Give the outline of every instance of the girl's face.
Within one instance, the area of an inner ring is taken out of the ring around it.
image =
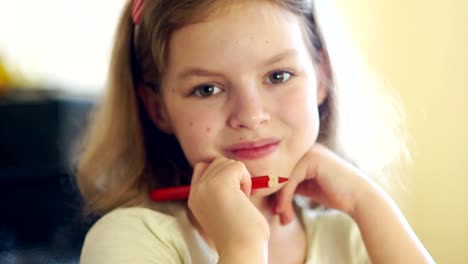
[[[318,135],[319,125],[318,105],[326,95],[325,88],[318,88],[318,80],[310,53],[306,46],[300,22],[294,15],[264,1],[244,1],[225,11],[202,22],[188,25],[174,32],[168,45],[168,63],[162,83],[162,93],[163,103],[149,111],[158,111],[159,118],[155,121],[158,127],[176,136],[189,162],[192,166],[201,161],[210,162],[216,157],[222,156],[244,162],[252,175],[264,175],[288,177],[301,157],[314,143]]]

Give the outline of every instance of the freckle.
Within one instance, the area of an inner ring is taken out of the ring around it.
[[[192,127],[193,126],[193,122],[190,122],[190,126]]]
[[[208,126],[206,129],[206,133],[207,131],[209,133],[211,130],[210,126],[209,128]]]
[[[243,140],[245,138],[241,137],[240,136],[239,140]]]

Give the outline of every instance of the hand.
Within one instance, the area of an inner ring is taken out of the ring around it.
[[[359,227],[367,251],[372,263],[435,263],[413,231],[397,206],[385,192],[356,168],[320,144],[315,144],[299,161],[285,186],[276,194],[276,212],[280,214],[281,224],[287,224],[292,220],[294,213],[292,206],[292,198],[295,193],[306,196],[328,207],[337,209],[349,214]]]
[[[241,245],[246,246],[256,242],[263,243],[269,239],[269,226],[265,218],[251,202],[249,199],[252,184],[250,174],[243,163],[238,161],[226,159],[221,157],[214,160],[211,164],[205,163],[198,163],[194,168],[191,186],[191,190],[188,201],[188,205],[196,219],[204,230],[210,237],[213,241],[218,251]]]
[[[351,215],[353,214],[360,192],[366,189],[364,185],[369,183],[360,171],[321,144],[315,144],[312,148],[308,150],[295,167],[288,181],[285,185],[276,195],[276,207],[275,212],[279,214],[282,224],[287,224],[293,220],[294,212],[292,205],[292,201],[294,194],[303,195],[327,207],[337,209]]]

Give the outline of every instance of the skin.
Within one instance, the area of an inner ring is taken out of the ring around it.
[[[318,107],[327,95],[325,87],[321,85],[321,72],[326,72],[322,65],[314,65],[304,40],[300,23],[294,15],[263,1],[242,2],[234,5],[221,15],[210,17],[201,22],[188,25],[176,31],[170,39],[167,70],[162,82],[162,97],[142,87],[139,93],[152,120],[161,130],[176,136],[188,160],[194,168],[191,191],[188,204],[194,218],[194,223],[201,231],[205,239],[217,249],[220,263],[304,263],[306,238],[304,232],[292,209],[292,197],[296,193],[308,196],[321,203],[349,214],[359,226],[367,249],[373,263],[427,263],[432,261],[391,199],[377,186],[358,170],[323,146],[315,142],[319,129]],[[271,154],[256,159],[242,159],[227,151],[234,143],[272,138],[279,142]],[[265,175],[289,177],[289,181],[284,186],[251,193],[251,175]],[[287,259],[277,253],[288,249]],[[185,74],[190,69],[198,69],[189,75]],[[207,90],[196,88],[208,84]],[[387,232],[382,232],[382,224]]]
[[[209,19],[205,22],[189,25],[174,33],[169,44],[169,62],[163,82],[164,114],[167,127],[176,135],[189,162],[193,165],[203,161],[210,162],[216,158],[223,156],[229,159],[236,159],[233,155],[226,153],[226,148],[236,143],[271,138],[281,141],[277,151],[262,159],[242,161],[253,175],[289,175],[297,161],[315,142],[319,128],[318,108],[317,96],[322,100],[325,96],[325,91],[317,89],[317,80],[314,65],[308,50],[304,44],[301,30],[295,17],[277,10],[275,15],[256,16],[255,4],[247,7],[239,6],[231,10],[226,16]],[[203,97],[190,94],[197,85],[212,84],[216,92],[211,96]],[[178,77],[191,68],[202,69],[210,72],[209,76],[195,74],[185,78]],[[280,83],[271,83],[272,74],[290,71],[292,77],[280,79]],[[282,58],[272,63],[268,61],[282,54]],[[279,22],[275,27],[270,26],[275,20]],[[227,31],[230,37],[225,38]],[[247,12],[245,16],[239,12]]]

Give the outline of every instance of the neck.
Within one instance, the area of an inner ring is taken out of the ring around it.
[[[279,227],[279,228],[284,227],[284,226],[280,224],[280,219],[279,215],[275,214],[273,210],[274,210],[275,202],[275,194],[272,194],[268,196],[256,196],[250,197],[250,200],[256,208],[260,211],[267,221],[270,227],[270,230],[273,231]],[[294,218],[297,219],[297,216]],[[293,213],[296,214],[296,212]]]
[[[276,218],[279,218],[274,214],[273,210],[274,202],[274,195],[270,195],[270,196],[251,197],[250,200],[253,204],[264,216],[270,225],[270,228],[273,223],[274,223]]]

